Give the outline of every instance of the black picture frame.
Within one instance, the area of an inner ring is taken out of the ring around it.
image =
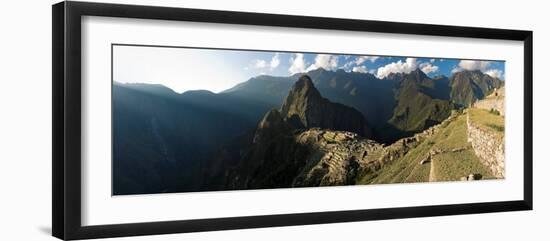
[[[298,225],[420,217],[511,211],[532,210],[532,154],[533,82],[532,78],[533,32],[529,31],[451,26],[314,17],[255,13],[143,6],[68,1],[58,3],[52,6],[53,39],[52,43],[53,117],[52,123],[53,139],[52,173],[53,177],[52,214],[52,232],[55,237],[66,240],[174,233]],[[364,31],[369,32],[477,38],[524,41],[524,190],[523,199],[497,202],[471,203],[465,204],[376,209],[273,215],[153,222],[138,222],[134,223],[92,226],[82,226],[81,221],[81,94],[81,20],[82,16],[96,16],[220,23],[267,26],[273,26],[336,30]]]

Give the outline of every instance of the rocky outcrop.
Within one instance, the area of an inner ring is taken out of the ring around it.
[[[369,167],[371,160],[370,155],[382,150],[382,145],[351,132],[325,130],[317,128],[305,130],[291,130],[287,132],[281,132],[277,135],[268,139],[260,137],[233,172],[228,177],[229,189],[250,189],[284,187],[325,186],[340,185],[348,185],[355,184],[356,177],[359,171]]]
[[[484,99],[476,101],[473,106],[473,107],[477,108],[484,109],[491,111],[498,111],[498,114],[504,116],[505,114],[505,104],[504,106],[505,98],[505,87],[502,87],[494,90],[493,93],[485,97]]]
[[[353,132],[365,137],[371,137],[371,131],[364,116],[358,111],[353,108],[338,103],[334,103],[322,97],[318,90],[315,88],[313,83],[309,76],[303,74],[291,89],[280,110],[281,114],[288,123],[297,129],[303,129],[316,128]]]
[[[504,139],[496,133],[485,128],[479,126],[471,121],[469,115],[467,117],[468,142],[470,142],[475,153],[481,161],[491,172],[495,177],[500,178],[504,178],[504,160],[505,156],[504,149]]]

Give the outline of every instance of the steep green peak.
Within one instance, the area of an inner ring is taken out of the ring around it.
[[[321,98],[321,94],[319,92],[315,87],[313,82],[309,76],[307,75],[302,75],[295,83],[291,89],[291,90],[287,98],[287,99],[294,100],[300,100],[312,98]]]
[[[292,126],[297,129],[307,129],[316,127],[324,129],[347,131],[354,132],[365,137],[371,137],[371,132],[363,115],[355,109],[342,104],[334,103],[329,100],[322,97],[320,93],[316,88],[311,78],[307,75],[302,75],[291,89],[280,110],[282,117]]]
[[[295,84],[294,83],[293,89],[311,88],[313,88],[313,82],[309,76],[304,74],[304,75],[301,76]]]
[[[428,78],[428,76],[419,68],[418,68],[414,70],[407,75],[410,76],[411,76],[417,79],[421,79]]]

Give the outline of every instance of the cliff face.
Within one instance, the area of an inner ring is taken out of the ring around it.
[[[318,90],[314,86],[312,81],[309,76],[303,75],[295,84],[291,89],[280,110],[281,114],[286,121],[296,129],[307,129],[317,127],[323,129],[346,131],[353,132],[365,137],[371,137],[371,131],[365,119],[361,113],[353,108],[338,103],[334,103],[322,97]]]

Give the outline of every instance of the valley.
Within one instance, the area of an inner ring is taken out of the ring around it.
[[[504,114],[500,101],[504,99],[503,82],[478,71],[461,71],[448,78],[443,76],[431,78],[418,69],[406,74],[391,74],[381,80],[369,73],[330,71],[320,68],[306,73],[283,77],[260,75],[219,93],[204,91],[188,91],[180,94],[160,85],[114,83],[113,88],[113,156],[117,161],[113,163],[113,193],[117,195],[132,194],[324,186],[426,182],[491,179],[504,177]]]

